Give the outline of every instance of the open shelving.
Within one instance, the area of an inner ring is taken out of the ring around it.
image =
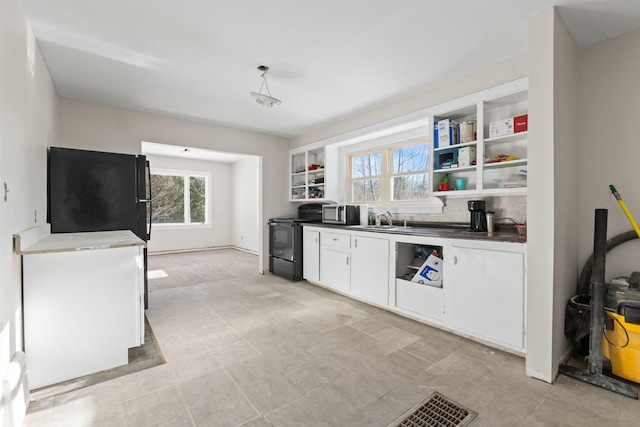
[[[433,149],[432,191],[435,196],[454,197],[466,197],[480,195],[526,195],[526,179],[521,181],[522,186],[514,186],[519,185],[518,178],[526,177],[528,132],[526,131],[493,137],[489,137],[489,123],[528,114],[528,98],[527,77],[446,103],[442,113],[433,114],[432,119],[434,123],[440,120],[449,119],[459,122],[472,120],[476,122],[476,140]],[[437,157],[440,152],[447,149],[459,149],[465,147],[474,147],[476,152],[476,165],[461,167],[437,168]],[[451,189],[447,191],[438,191],[439,184],[446,174],[449,175]],[[489,160],[500,155],[517,157],[517,159],[490,163]],[[466,179],[466,186],[464,190],[455,190],[455,179]]]
[[[325,198],[325,186],[324,182],[325,174],[325,164],[324,147],[314,149],[297,151],[292,150],[290,154],[290,181],[289,185],[290,189],[290,200],[295,201],[316,200]]]

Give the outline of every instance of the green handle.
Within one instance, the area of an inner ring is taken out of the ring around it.
[[[614,185],[609,185],[610,190],[617,200],[621,200],[621,197],[617,191]]]

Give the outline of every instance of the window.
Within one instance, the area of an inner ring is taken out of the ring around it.
[[[197,174],[174,172],[153,172],[151,176],[151,186],[153,198],[152,209],[152,224],[204,224],[208,222],[208,176],[204,174]]]
[[[350,201],[355,202],[382,203],[424,200],[429,197],[429,144],[422,140],[400,145],[391,145],[363,152],[352,153],[348,156]]]
[[[378,201],[380,197],[380,180],[382,169],[382,152],[374,152],[373,153],[359,154],[353,155],[350,162],[351,168],[351,198],[353,202],[372,201]]]
[[[428,180],[429,156],[429,147],[426,142],[402,147],[394,148],[390,148],[392,164],[390,169],[391,183],[391,200],[393,201],[426,199],[429,194]]]

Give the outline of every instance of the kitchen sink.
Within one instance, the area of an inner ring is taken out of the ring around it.
[[[434,235],[439,235],[458,232],[465,232],[468,230],[456,228],[444,228],[422,227],[395,225],[354,225],[349,228],[355,229],[375,231],[388,232],[407,234]]]
[[[387,231],[403,229],[408,227],[399,226],[395,225],[353,225],[348,228],[356,229],[369,230],[385,230]]]

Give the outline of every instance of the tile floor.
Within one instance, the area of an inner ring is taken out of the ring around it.
[[[252,274],[247,276],[151,291],[147,315],[167,363],[159,366],[72,392],[32,402],[25,426],[271,426],[385,426],[434,390],[479,413],[471,426],[630,426],[640,424],[640,402],[562,376],[552,385],[525,377],[523,358],[490,348],[303,282],[293,283],[274,276]]]

